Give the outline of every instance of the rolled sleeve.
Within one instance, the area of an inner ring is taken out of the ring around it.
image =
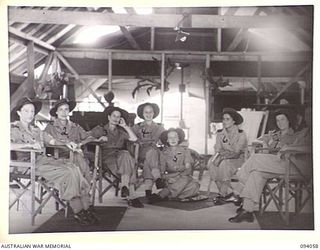
[[[104,135],[104,131],[102,127],[101,126],[97,126],[93,128],[89,133],[89,135],[90,135],[95,138],[99,138]]]

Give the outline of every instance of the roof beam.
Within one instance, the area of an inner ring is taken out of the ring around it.
[[[112,52],[112,56],[113,60],[136,60],[153,61],[152,57],[156,57],[159,61],[161,58],[161,53],[165,53],[167,57],[173,60],[181,60],[200,61],[205,62],[206,53],[210,55],[212,61],[257,61],[257,57],[260,56],[262,61],[309,61],[312,56],[312,52],[286,52],[282,53],[278,52],[277,53],[263,52],[246,52],[245,54],[242,52],[225,52],[193,51],[145,51],[123,50],[96,49],[74,48],[60,48],[56,50],[58,50],[63,56],[73,58],[109,59],[109,52]]]
[[[161,14],[141,15],[87,12],[81,11],[63,11],[45,10],[23,9],[15,9],[9,8],[9,21],[29,23],[40,23],[63,24],[88,25],[111,25],[126,26],[149,27],[166,27],[173,28],[179,23],[184,16],[175,14]],[[268,28],[277,27],[290,28],[294,29],[298,27],[306,28],[311,26],[311,21],[309,17],[301,16],[245,16],[205,15],[190,15],[190,22],[183,22],[183,28]]]
[[[75,77],[76,79],[80,79],[79,80],[85,88],[87,88],[90,93],[95,97],[97,101],[101,104],[104,109],[105,107],[105,106],[101,101],[100,99],[92,89],[87,84],[84,80],[79,78],[79,75],[66,59],[63,56],[63,55],[56,51],[54,53],[56,54],[59,59],[68,69]]]
[[[306,42],[310,43],[312,40],[312,36],[309,32],[304,29],[300,27],[297,27],[295,30],[294,35],[310,49],[310,46],[302,40],[308,41]],[[282,14],[281,11],[284,9],[278,9],[275,7],[267,7],[269,8],[264,8],[263,11],[268,15],[279,15],[280,12],[282,15],[284,15],[283,11]],[[285,9],[291,16],[295,16],[297,15],[295,11],[293,11],[290,7]],[[302,38],[304,39],[301,39]]]
[[[293,77],[289,80],[283,88],[279,91],[275,97],[270,100],[270,104],[272,104],[290,87],[293,83],[297,81],[297,78],[301,76],[310,68],[311,64],[310,62],[309,62]],[[266,107],[262,108],[264,109],[268,108]]]
[[[254,85],[258,84],[258,77],[252,77],[234,76],[230,76],[224,75],[223,78],[227,79],[231,82],[250,82],[254,84]],[[261,77],[261,83],[270,84],[273,86],[277,83],[284,83],[289,81],[293,78],[291,77]],[[113,75],[112,78],[112,82],[113,84],[117,84],[119,80],[128,80],[136,79],[135,75],[130,76],[126,75],[125,76],[119,75]],[[108,75],[79,75],[79,78],[84,79],[103,79],[107,80],[108,79]],[[297,81],[302,81],[305,79],[302,77],[296,77]],[[280,90],[281,87],[277,85],[277,87],[276,88]],[[218,76],[213,76],[216,77],[220,77]]]
[[[247,37],[248,31],[248,29],[241,28],[236,35],[230,44],[227,49],[227,51],[231,51],[235,49],[239,44],[243,38]],[[254,16],[259,16],[260,12],[262,11],[261,8],[257,8],[255,12],[254,11]]]
[[[9,74],[10,83],[20,84],[26,80],[26,77],[24,76],[19,75],[12,73]]]
[[[224,14],[224,15],[229,16],[235,15],[236,11],[240,8],[236,7],[229,7],[228,9]]]
[[[25,40],[34,42],[34,44],[36,44],[41,47],[51,51],[54,51],[55,49],[55,47],[35,37],[29,35],[14,28],[10,27],[8,29],[10,34],[14,35],[20,38],[25,39]]]
[[[10,59],[10,63],[11,63],[19,57],[26,52],[26,50],[27,42],[25,40],[14,37],[9,36],[9,40],[15,43],[15,44],[23,46],[22,50],[18,51],[19,52],[13,51],[9,51],[10,55],[12,52],[13,56],[12,54],[9,59]],[[48,51],[36,45],[35,44],[34,49],[35,51],[45,55],[48,55]]]
[[[132,47],[133,48],[137,50],[140,50],[141,49],[139,45],[134,38],[128,29],[124,26],[119,26],[121,31]],[[111,9],[107,11],[109,11],[109,13],[113,13],[113,10]]]

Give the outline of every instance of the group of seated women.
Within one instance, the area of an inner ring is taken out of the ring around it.
[[[87,158],[82,150],[82,146],[89,142],[96,141],[100,142],[102,158],[102,168],[110,171],[121,179],[121,197],[128,199],[128,205],[139,208],[145,207],[137,196],[134,186],[137,182],[137,165],[134,158],[125,147],[127,141],[138,142],[140,146],[138,160],[142,165],[147,200],[150,204],[167,200],[171,198],[183,201],[196,201],[204,198],[199,194],[200,184],[191,177],[191,168],[192,160],[189,148],[182,144],[185,139],[185,134],[181,128],[165,130],[162,124],[158,124],[153,121],[159,114],[159,107],[153,103],[145,103],[140,105],[137,110],[137,114],[143,121],[132,126],[127,126],[128,112],[118,107],[110,106],[106,108],[104,112],[106,121],[105,125],[99,125],[86,132],[81,126],[70,121],[69,114],[76,106],[75,102],[64,99],[57,101],[50,111],[53,120],[42,131],[34,125],[34,117],[41,110],[42,102],[23,97],[14,109],[13,114],[17,120],[11,124],[11,150],[17,150],[23,148],[43,149],[47,146],[65,146],[65,150],[61,149],[57,159],[44,154],[38,154],[36,164],[36,173],[51,183],[59,190],[61,198],[68,201],[74,213],[74,217],[80,224],[89,225],[98,222],[89,193],[92,176]],[[215,155],[209,160],[208,165],[211,180],[215,181],[219,194],[214,200],[215,205],[221,205],[231,201],[240,206],[237,210],[237,215],[229,219],[230,222],[254,221],[253,212],[268,178],[285,173],[284,161],[279,157],[279,152],[289,148],[311,147],[310,126],[311,117],[309,108],[305,111],[307,128],[297,132],[293,131],[294,124],[292,115],[288,110],[282,109],[275,112],[276,123],[278,130],[270,132],[259,138],[264,148],[273,149],[273,154],[253,154],[246,160],[244,155],[248,147],[246,133],[237,127],[244,121],[242,117],[236,110],[226,107],[223,111],[223,129],[218,131],[215,146]],[[301,167],[303,172],[311,172],[311,167],[310,163],[302,161]],[[236,174],[239,180],[237,188],[231,188],[231,179]],[[16,157],[20,160],[28,160],[28,155],[24,152],[18,152]],[[72,163],[67,159],[71,149],[74,155]],[[152,193],[154,184],[160,192]],[[165,147],[160,150],[159,143]]]
[[[260,197],[267,180],[284,174],[286,161],[281,156],[282,152],[289,150],[294,150],[302,152],[311,152],[311,108],[306,108],[305,113],[305,126],[298,131],[294,131],[295,125],[294,113],[286,109],[279,109],[274,112],[277,130],[271,131],[256,140],[266,152],[251,154],[248,159],[245,159],[245,152],[247,149],[247,141],[245,133],[237,126],[243,122],[242,116],[236,111],[229,108],[223,109],[223,129],[218,131],[215,147],[215,155],[209,160],[208,165],[211,180],[215,181],[219,194],[214,200],[215,205],[222,205],[229,202],[233,202],[239,207],[235,216],[229,219],[231,223],[238,223],[243,221],[254,222],[253,212],[259,202]],[[312,173],[312,165],[309,158],[301,157],[296,156],[295,161],[299,167],[299,171],[310,177]],[[235,187],[231,187],[231,180],[235,175],[239,181]],[[294,174],[298,170],[292,169],[290,172]]]
[[[126,198],[130,206],[140,208],[145,207],[138,198],[134,187],[137,181],[135,158],[125,148],[126,141],[138,142],[140,146],[138,161],[143,164],[143,175],[145,183],[145,191],[148,203],[154,203],[173,198],[183,201],[191,199],[198,200],[202,197],[199,193],[200,184],[191,177],[191,166],[192,160],[189,149],[181,144],[186,136],[181,128],[165,130],[161,124],[156,123],[152,120],[159,114],[159,107],[153,103],[144,103],[137,108],[137,115],[145,121],[131,127],[127,125],[128,112],[118,107],[110,106],[105,109],[106,124],[97,126],[86,132],[81,126],[70,121],[69,114],[76,106],[75,102],[64,99],[58,100],[49,112],[53,119],[43,131],[34,125],[35,115],[41,110],[42,102],[26,98],[21,99],[12,111],[16,121],[11,124],[11,150],[17,150],[21,148],[41,149],[45,152],[45,146],[65,146],[65,150],[60,148],[59,157],[55,158],[43,153],[37,156],[36,165],[36,173],[54,185],[59,191],[61,199],[68,201],[74,213],[74,218],[83,225],[98,223],[98,219],[94,212],[94,208],[89,194],[92,177],[88,160],[82,150],[84,144],[94,141],[100,142],[102,161],[102,168],[106,168],[121,179],[121,197]],[[17,152],[17,160],[28,160],[28,155],[24,152]],[[154,183],[157,189],[162,189],[159,193],[151,193]],[[71,149],[73,153],[73,163],[68,158]],[[159,142],[166,147],[162,150],[158,147]]]

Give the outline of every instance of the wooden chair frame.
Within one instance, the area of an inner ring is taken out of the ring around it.
[[[302,210],[306,204],[311,198],[312,201],[313,188],[312,175],[306,175],[302,173],[297,165],[294,160],[295,156],[299,155],[303,155],[310,158],[310,152],[295,151],[292,150],[283,152],[282,156],[284,161],[286,162],[285,167],[285,173],[274,178],[269,178],[265,186],[260,200],[259,209],[260,215],[262,215],[270,204],[272,200],[285,224],[289,226],[289,204],[290,200],[294,199],[295,203],[294,204],[295,214],[298,215]],[[303,198],[303,191],[305,191],[306,196]]]
[[[30,202],[31,210],[29,211],[31,216],[31,225],[34,225],[36,216],[41,213],[43,208],[51,198],[54,198],[58,203],[64,207],[66,207],[66,204],[60,200],[57,194],[53,188],[49,187],[44,179],[40,176],[36,175],[36,153],[44,153],[40,150],[30,149],[18,149],[10,151],[25,152],[30,153],[30,160],[29,162],[14,160],[10,159],[10,168],[18,168],[19,172],[15,171],[10,172],[10,182],[15,182],[23,190],[18,194],[11,188],[10,188],[17,197],[9,204],[9,210],[17,203],[18,206],[22,196],[28,191],[31,191],[31,197]],[[40,194],[40,198],[36,194],[36,184],[45,190],[45,192]],[[23,184],[23,180],[27,180],[27,184]],[[28,209],[28,205],[24,207]],[[45,193],[47,196],[44,198]]]

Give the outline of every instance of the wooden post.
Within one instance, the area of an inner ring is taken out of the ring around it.
[[[154,48],[155,43],[154,45],[155,41],[155,27],[151,27],[151,34],[150,47],[150,51],[151,49],[153,52]]]
[[[306,83],[304,82],[298,82],[300,90],[300,103],[302,106],[305,102],[305,93]]]
[[[111,91],[112,91],[112,53],[113,52],[109,51],[108,56],[108,90]]]
[[[220,52],[221,52],[221,42],[222,36],[221,38],[222,32],[221,28],[218,28],[217,31],[217,51]],[[218,15],[221,15],[221,8],[218,8]]]
[[[44,68],[41,74],[39,79],[41,80],[39,81],[45,81],[49,69],[51,64],[52,64],[53,58],[53,52],[50,52],[46,59]]]
[[[35,180],[36,182],[35,168],[36,160],[35,153],[36,155],[35,151],[30,151],[31,172],[30,174],[31,188],[31,223],[32,227],[34,225],[36,213],[35,212],[35,202],[36,204],[35,195]]]
[[[35,61],[34,56],[34,43],[33,41],[29,41],[27,47],[27,63],[28,81],[28,86],[33,89],[34,89],[34,65]]]
[[[205,78],[204,83],[205,103],[205,146],[205,154],[208,154],[208,141],[209,123],[209,104],[210,106],[209,97],[209,83]],[[206,56],[206,60],[205,65],[206,69],[209,69],[210,67],[210,56],[208,53]]]
[[[258,80],[257,99],[257,104],[260,104],[260,99],[261,83],[262,85],[261,80],[261,56],[258,56],[258,63],[257,74]]]
[[[84,80],[80,78],[78,73],[76,71],[64,57],[57,51],[54,52],[61,61],[69,70],[76,78],[76,79],[80,79],[79,80],[82,84],[96,99],[101,105],[104,109],[105,107],[105,106],[103,102],[102,103],[100,99],[97,95]]]
[[[161,56],[161,123],[163,123],[163,104],[164,92],[165,70],[165,53],[162,53]]]

